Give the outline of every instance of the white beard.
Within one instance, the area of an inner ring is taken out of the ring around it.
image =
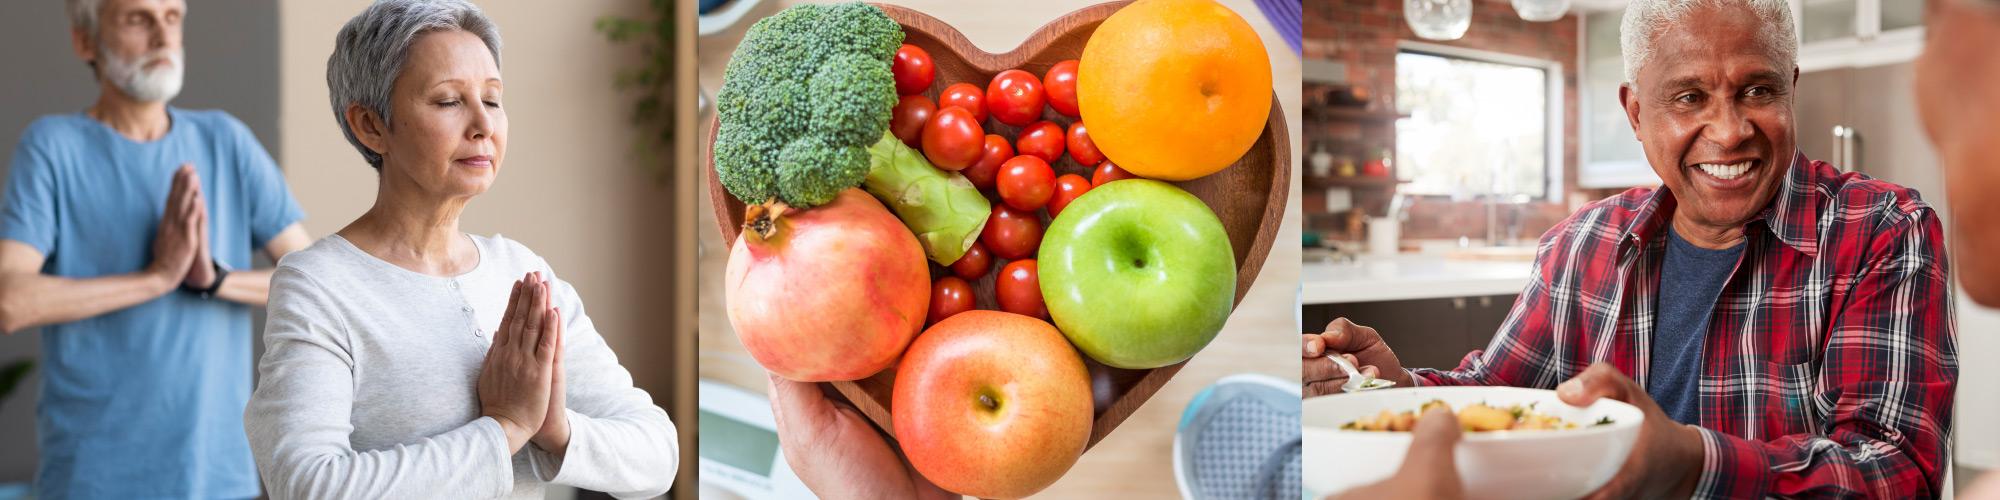
[[[128,59],[100,51],[99,57],[106,79],[130,97],[141,102],[165,102],[176,96],[182,86],[184,72],[183,51],[176,49],[170,51],[147,54]],[[167,67],[151,70],[146,69],[147,64],[166,58],[169,62]]]

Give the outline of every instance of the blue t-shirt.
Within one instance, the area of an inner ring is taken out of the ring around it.
[[[1669,417],[1682,424],[1698,424],[1699,412],[1698,390],[1706,333],[1714,305],[1743,252],[1743,244],[1720,250],[1699,247],[1681,238],[1669,227],[1667,248],[1660,279],[1657,314],[1650,355],[1647,392]]]
[[[251,307],[177,291],[122,310],[42,328],[42,387],[37,415],[40,458],[36,487],[44,498],[255,497],[260,487],[241,420],[252,384]],[[0,237],[33,246],[46,257],[42,273],[77,279],[136,273],[152,262],[152,246],[177,167],[192,163],[206,196],[211,255],[231,269],[248,269],[256,251],[283,229],[304,218],[271,157],[242,122],[221,111],[168,109],[171,125],[164,138],[138,144],[81,113],[42,117],[29,126],[15,149],[0,209]]]

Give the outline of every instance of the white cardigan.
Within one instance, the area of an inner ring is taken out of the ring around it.
[[[245,411],[245,426],[265,488],[272,498],[542,498],[545,483],[563,484],[625,497],[656,497],[667,490],[677,471],[678,445],[673,422],[632,379],[591,323],[574,288],[555,277],[545,261],[520,244],[500,236],[470,236],[481,254],[476,269],[455,277],[430,276],[403,269],[369,255],[336,234],[283,258],[272,278],[260,382]],[[514,281],[537,269],[551,282],[552,301],[565,319],[565,386],[572,439],[561,462],[531,443],[509,457],[504,433],[494,419],[480,416],[475,384]]]

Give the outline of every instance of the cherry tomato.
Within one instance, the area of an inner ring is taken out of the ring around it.
[[[997,180],[998,193],[1005,204],[1014,209],[1031,212],[1046,205],[1055,191],[1055,175],[1052,168],[1037,156],[1019,155],[1002,164]]]
[[[1096,165],[1106,161],[1105,157],[1090,138],[1085,125],[1081,120],[1070,125],[1066,138],[1067,149],[1072,159],[1080,165]]]
[[[1056,179],[1056,190],[1048,205],[1048,210],[1052,218],[1057,216],[1070,203],[1092,188],[1092,184],[1079,174],[1064,174]]]
[[[925,125],[922,132],[922,150],[931,163],[941,169],[951,171],[961,170],[977,161],[982,153],[982,138],[985,134],[980,124],[974,120],[969,112],[961,108],[952,107],[938,110]]]
[[[984,276],[992,268],[992,256],[983,243],[975,241],[962,257],[949,266],[955,276],[967,281],[974,281]]]
[[[1043,78],[1043,82],[1049,106],[1067,117],[1076,118],[1080,116],[1076,93],[1078,61],[1073,59],[1059,62],[1050,68]]]
[[[1016,142],[1017,153],[1021,155],[1032,155],[1052,164],[1060,160],[1063,153],[1065,140],[1062,128],[1054,123],[1047,121],[1038,121],[1020,130]]]
[[[960,82],[947,87],[941,92],[938,103],[940,108],[953,107],[960,107],[968,110],[978,122],[984,123],[988,115],[983,91],[974,84]]]
[[[1036,120],[1041,116],[1045,98],[1040,81],[1033,74],[1017,69],[1000,72],[989,85],[986,92],[986,104],[991,116],[1003,123],[1014,126],[1024,126]]]
[[[920,148],[923,128],[935,113],[936,107],[929,97],[921,95],[906,95],[899,98],[898,104],[893,108],[890,129],[895,136],[911,148]]]
[[[975,309],[975,301],[973,288],[968,282],[955,276],[945,276],[934,282],[926,324],[934,324],[953,315]]]
[[[924,93],[932,84],[935,76],[935,67],[929,54],[922,48],[904,43],[895,54],[892,63],[892,73],[899,96]]]
[[[1093,188],[1117,180],[1137,178],[1137,176],[1126,171],[1108,160],[1098,165],[1093,174],[1091,182]]]
[[[998,173],[1002,164],[1016,155],[1013,148],[1004,137],[994,134],[989,134],[985,136],[982,150],[983,154],[975,164],[960,171],[974,186],[982,190],[994,189]]]
[[[1037,252],[1043,235],[1043,226],[1033,212],[1014,210],[1003,203],[994,205],[988,221],[982,232],[980,240],[994,256],[1006,259],[1018,259],[1031,257]]]
[[[1002,311],[1038,318],[1047,318],[1047,311],[1039,285],[1037,263],[1032,259],[1011,261],[1002,268],[996,280],[996,298]]]

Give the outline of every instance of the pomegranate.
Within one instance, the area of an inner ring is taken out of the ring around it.
[[[847,381],[865,378],[890,367],[924,325],[931,289],[925,254],[915,236],[878,201],[859,188],[850,188],[838,194],[832,202],[808,210],[791,210],[781,204],[750,206],[744,228],[734,243],[725,270],[726,313],[742,344],[764,368],[779,376],[801,382]]]

